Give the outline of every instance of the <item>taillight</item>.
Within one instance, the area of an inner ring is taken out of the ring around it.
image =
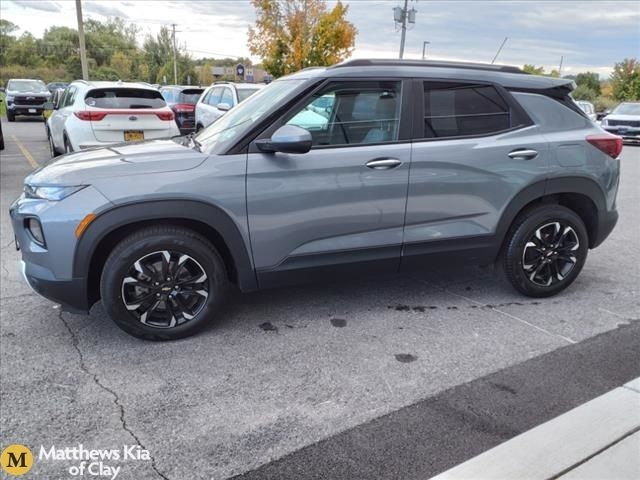
[[[100,121],[104,119],[108,112],[92,111],[77,111],[73,114],[81,120],[88,121]]]
[[[187,113],[194,112],[195,108],[195,105],[191,104],[176,104],[171,108],[177,113]]]
[[[163,111],[161,112],[156,112],[156,114],[160,120],[171,121],[169,120],[174,120],[174,113],[171,111]]]
[[[623,146],[623,141],[621,137],[609,134],[598,134],[596,135],[587,135],[586,140],[601,151],[613,158],[617,158],[621,153]]]

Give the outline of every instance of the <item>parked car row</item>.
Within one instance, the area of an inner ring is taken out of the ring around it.
[[[13,79],[7,83],[7,121],[14,122],[17,115],[42,116],[46,122],[46,132],[52,156],[56,155],[115,143],[140,141],[189,134],[208,126],[236,105],[264,86],[261,85],[225,82],[216,83],[207,88],[188,86],[167,86],[159,87],[141,82],[75,81],[70,84],[55,82],[45,85],[41,80]]]

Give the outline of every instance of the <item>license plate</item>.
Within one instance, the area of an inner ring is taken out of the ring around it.
[[[143,141],[144,139],[144,132],[139,130],[126,130],[128,131],[124,131],[124,140],[127,141]]]
[[[36,113],[37,110],[35,109],[30,109],[32,108],[28,109],[28,112],[31,113]]]

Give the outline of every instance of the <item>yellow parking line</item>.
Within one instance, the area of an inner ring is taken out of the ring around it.
[[[11,135],[12,138],[16,143],[23,155],[31,166],[34,169],[39,167],[39,164],[35,160],[31,154],[26,148],[26,147],[21,144],[15,136],[16,135]]]

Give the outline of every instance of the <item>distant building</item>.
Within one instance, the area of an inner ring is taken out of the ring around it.
[[[235,66],[214,66],[210,68],[210,73],[214,80],[225,80],[244,81],[250,83],[269,83],[274,79],[270,74],[259,67],[253,66],[246,67],[244,79],[236,77],[236,70]],[[196,66],[194,70],[199,74],[203,66]]]

